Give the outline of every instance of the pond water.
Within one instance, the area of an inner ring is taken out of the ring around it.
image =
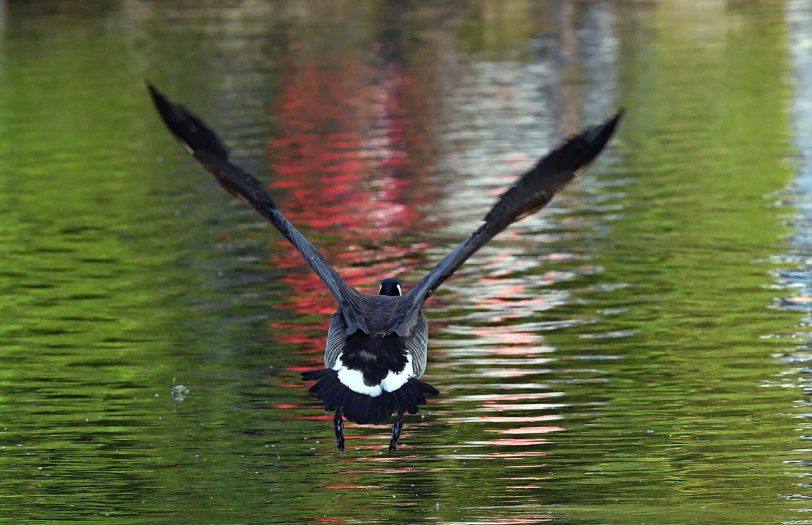
[[[86,2],[2,2],[0,23],[0,521],[157,523],[812,523],[812,407],[812,234],[812,2],[610,2],[306,2],[121,0]],[[628,110],[618,135],[597,163],[542,213],[515,225],[475,256],[428,304],[431,336],[427,380],[442,392],[427,410],[407,419],[400,451],[387,455],[388,426],[347,425],[347,452],[335,451],[330,416],[316,406],[298,372],[319,365],[333,301],[281,236],[224,191],[172,141],[148,101],[146,78],[206,118],[232,146],[235,160],[267,182],[281,207],[359,289],[374,293],[380,278],[399,275],[407,288],[476,226],[500,190],[561,138],[624,107]]]

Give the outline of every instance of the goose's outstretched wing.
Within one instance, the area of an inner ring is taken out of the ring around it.
[[[389,318],[386,328],[386,334],[396,333],[401,336],[409,334],[417,318],[417,313],[425,300],[473,254],[495,236],[511,224],[542,209],[553,197],[560,190],[594,160],[611,138],[622,115],[622,110],[602,124],[586,128],[579,134],[569,139],[541,160],[501,196],[485,218],[481,226],[466,240],[441,261],[407,294]]]
[[[205,123],[182,106],[170,101],[152,85],[147,83],[153,101],[165,124],[181,145],[211,173],[225,189],[252,206],[282,233],[302,255],[307,263],[319,277],[338,302],[346,323],[348,335],[359,329],[369,334],[366,322],[360,308],[362,297],[359,292],[347,284],[313,244],[304,237],[284,216],[256,178],[229,161],[228,150],[215,132],[207,127]]]

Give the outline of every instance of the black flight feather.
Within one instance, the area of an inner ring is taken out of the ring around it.
[[[307,263],[327,287],[338,302],[346,324],[346,331],[348,335],[359,330],[370,333],[361,307],[362,295],[346,283],[312,243],[288,221],[257,179],[230,161],[227,148],[219,137],[204,122],[181,105],[173,103],[151,84],[146,83],[156,108],[168,129],[183,147],[211,173],[225,189],[252,206],[287,238],[301,254]]]

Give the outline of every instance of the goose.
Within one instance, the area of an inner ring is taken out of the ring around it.
[[[330,320],[324,356],[324,368],[301,373],[303,381],[315,381],[309,391],[321,401],[325,410],[332,413],[337,450],[344,451],[344,419],[360,424],[384,424],[396,412],[389,445],[390,454],[396,450],[403,429],[405,413],[416,414],[428,397],[440,394],[435,387],[421,380],[427,366],[428,326],[422,305],[464,262],[496,235],[513,223],[538,211],[548,204],[555,194],[586,168],[604,148],[614,133],[623,113],[622,109],[603,123],[585,128],[542,158],[499,197],[478,228],[434,267],[407,293],[403,295],[401,282],[395,278],[382,279],[377,295],[364,294],[347,284],[320,252],[282,213],[257,179],[230,161],[228,149],[218,135],[199,118],[184,107],[171,101],[152,84],[146,83],[152,100],[165,125],[185,150],[216,178],[223,188],[253,207],[291,242],[337,302],[338,308]]]

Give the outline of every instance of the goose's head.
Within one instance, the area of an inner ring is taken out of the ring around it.
[[[397,279],[392,278],[388,278],[381,281],[380,284],[379,295],[398,296],[402,296],[401,282]]]

